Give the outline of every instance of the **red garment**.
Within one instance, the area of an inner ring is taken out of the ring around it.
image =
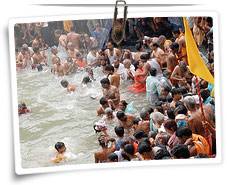
[[[143,70],[141,69],[137,69],[136,72],[134,79],[134,84],[128,88],[129,90],[135,93],[139,93],[146,92],[146,83],[144,82],[145,83],[141,83],[141,81],[145,81],[145,79],[147,77],[141,76],[136,75],[143,72]]]

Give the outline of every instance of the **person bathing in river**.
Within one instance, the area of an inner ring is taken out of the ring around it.
[[[73,84],[68,84],[70,83],[66,80],[61,80],[61,85],[65,88],[67,88],[67,91],[70,92],[74,92],[76,90],[76,86]]]
[[[20,115],[25,114],[30,112],[32,111],[28,109],[25,103],[20,103],[18,106],[18,114]]]
[[[110,109],[115,110],[115,108],[114,104],[112,100],[108,100],[104,97],[102,97],[99,102],[100,102],[100,106],[101,105],[97,110],[97,116],[100,116],[105,114],[105,109],[108,108],[112,108]]]
[[[103,96],[108,100],[112,100],[115,106],[116,107],[117,107],[120,101],[120,96],[119,89],[114,86],[110,84],[110,82],[108,78],[103,78],[100,82],[102,86],[103,90]]]

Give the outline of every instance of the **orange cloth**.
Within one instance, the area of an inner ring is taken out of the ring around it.
[[[192,134],[192,139],[197,151],[197,154],[205,154],[209,155],[210,153],[210,147],[206,139],[200,135],[194,134]]]
[[[68,33],[72,31],[73,26],[73,22],[69,20],[65,20],[67,21],[63,21],[64,30]]]
[[[139,76],[136,74],[141,73],[144,71],[141,69],[137,69],[136,72],[134,79],[134,83],[135,82],[132,86],[129,86],[128,90],[129,88],[129,90],[134,92],[135,93],[139,93],[146,92],[146,87],[145,78],[147,78],[143,76]],[[141,83],[141,81],[144,81],[144,83]]]
[[[78,67],[83,68],[86,66],[86,62],[85,62],[82,60],[77,60],[76,63],[77,66],[78,64]]]

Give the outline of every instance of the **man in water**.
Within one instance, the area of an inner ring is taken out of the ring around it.
[[[116,87],[110,84],[110,82],[108,78],[103,78],[100,82],[102,86],[103,90],[103,96],[108,100],[112,100],[115,106],[117,107],[120,101],[120,96],[119,89]]]
[[[108,57],[111,65],[112,64],[113,64],[115,58],[120,58],[121,56],[121,51],[119,49],[115,48],[114,47],[112,42],[108,42],[107,45],[107,50],[106,48],[105,53]]]
[[[98,140],[99,142],[99,144],[102,148],[103,149],[97,152],[96,151],[94,155],[95,161],[95,163],[100,163],[107,162],[108,156],[115,151],[115,141],[116,143],[115,139],[111,138],[112,139],[107,139],[106,137],[102,136],[100,136]],[[111,142],[111,146],[109,147],[108,148],[108,143]]]
[[[54,75],[55,73],[59,76],[63,76],[67,74],[67,70],[68,71],[66,66],[65,65],[61,63],[61,61],[59,57],[56,57],[55,62],[55,64],[53,70]]]
[[[23,68],[27,67],[31,62],[31,52],[30,52],[27,44],[23,44],[21,50],[18,55],[16,61],[18,65],[16,66]]]
[[[72,42],[68,42],[67,46],[68,50],[67,51],[68,57],[73,58],[71,59],[76,59],[77,53],[79,53],[79,51],[74,47]]]
[[[75,49],[79,50],[80,48],[80,43],[81,35],[72,31],[73,32],[69,32],[67,35],[67,41],[72,43],[72,44],[75,48]]]
[[[51,61],[53,65],[55,64],[56,60],[57,56],[58,58],[57,53],[58,55],[58,50],[56,46],[53,46],[51,49]]]
[[[115,72],[114,71],[114,67],[111,65],[107,65],[105,69],[108,75],[107,77],[110,81],[110,84],[118,88],[119,88],[120,84],[120,75]]]
[[[47,65],[47,56],[43,53],[40,52],[39,48],[33,48],[34,53],[32,57],[33,61],[32,69],[33,67],[33,69],[40,65]]]
[[[61,85],[65,88],[67,88],[67,91],[70,92],[74,92],[76,90],[76,86],[72,84],[68,84],[70,83],[66,80],[62,80],[61,83]]]

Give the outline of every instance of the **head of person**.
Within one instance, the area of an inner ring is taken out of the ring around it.
[[[119,57],[115,57],[114,59],[113,66],[114,64],[114,68],[118,69],[120,65],[120,61]]]
[[[102,136],[99,136],[98,140],[99,144],[102,148],[106,148],[107,146],[107,144],[105,140],[106,140],[104,135],[100,135]]]
[[[202,89],[201,92],[201,96],[204,102],[206,101],[209,96],[210,98],[210,91],[207,89]]]
[[[187,65],[184,61],[180,61],[179,63],[179,67],[182,73],[184,73],[188,71]]]
[[[184,114],[178,114],[177,116],[176,114],[175,121],[177,124],[177,128],[183,127],[187,127],[188,126],[187,119],[186,115]]]
[[[126,144],[123,149],[126,155],[130,157],[134,155],[135,151],[135,149],[133,145],[131,144]]]
[[[173,88],[171,91],[172,96],[175,101],[179,101],[182,97],[181,92],[179,88]]]
[[[157,70],[155,68],[151,67],[150,71],[150,75],[154,77],[157,75]]]
[[[67,48],[70,50],[74,50],[74,46],[72,42],[68,42],[67,44]]]
[[[141,53],[140,60],[144,63],[146,63],[149,58],[148,54],[146,53],[142,54]]]
[[[60,82],[62,86],[62,87],[67,88],[69,84],[70,83],[66,80],[61,80],[61,82]]]
[[[163,86],[162,88],[161,86],[161,95],[165,97],[167,97],[167,94],[168,96],[171,91],[171,88],[167,86]]]
[[[170,50],[171,49],[173,53],[178,53],[179,48],[179,44],[177,42],[173,42],[170,46]]]
[[[184,104],[189,111],[195,111],[196,107],[196,104],[195,99],[191,96],[186,96],[183,100]]]
[[[145,135],[145,132],[141,130],[137,131],[133,134],[133,135],[137,142],[138,141],[139,142],[143,139],[148,137],[146,133]]]
[[[141,60],[138,61],[138,66],[137,67],[138,69],[142,69],[144,65],[144,62]]]
[[[100,103],[102,107],[106,108],[109,107],[108,100],[104,97],[102,97],[99,102]]]
[[[108,162],[118,162],[118,158],[117,154],[113,153],[110,153],[108,156]]]
[[[40,34],[36,32],[34,35],[34,38],[37,40],[41,38],[41,35]]]
[[[187,145],[179,144],[175,146],[174,146],[171,151],[171,156],[172,154],[173,158],[178,159],[186,159],[190,158],[190,152]]]
[[[100,81],[102,88],[107,89],[110,87],[110,82],[108,78],[104,78]]]
[[[170,137],[168,133],[164,132],[160,132],[156,135],[155,140],[156,145],[165,145],[165,147],[168,143],[168,141]]]
[[[135,129],[136,130],[138,126],[140,121],[141,121],[140,117],[137,117],[133,119],[133,127],[132,125],[133,129]]]
[[[114,67],[112,65],[108,65],[105,67],[105,71],[109,74],[112,75],[114,72]]]
[[[124,135],[124,128],[120,126],[116,126],[114,129],[115,133],[118,137],[123,137]]]
[[[114,117],[113,112],[113,110],[109,107],[108,106],[105,110],[105,114],[107,118],[108,119],[112,119]]]
[[[160,35],[158,39],[158,44],[160,45],[164,45],[165,41],[166,41],[166,37],[164,35]]]
[[[59,57],[57,57],[55,58],[55,62],[57,65],[61,65],[61,61]]]
[[[192,137],[192,132],[190,128],[186,127],[181,127],[179,128],[178,128],[176,132],[176,136],[177,136],[181,144],[183,144],[187,141],[186,140]]]
[[[150,115],[149,111],[145,108],[143,108],[140,112],[140,118],[145,121],[150,120]]]
[[[173,120],[166,120],[163,125],[164,125],[164,127],[166,131],[169,135],[173,135],[174,133],[174,131],[175,133],[177,129],[177,125],[175,121]]]
[[[181,101],[182,104],[180,104],[177,106],[176,107],[174,111],[175,116],[179,115],[180,114],[187,115],[188,111],[187,109]]]
[[[23,44],[21,49],[21,53],[24,54],[28,51],[28,45],[27,44]]]
[[[178,28],[177,26],[173,29],[172,33],[175,38],[178,38],[180,34],[179,26]]]
[[[62,34],[62,30],[58,29],[54,31],[54,34],[56,38],[59,38]]]
[[[52,46],[54,47],[51,47],[51,54],[52,52],[55,56],[58,52],[58,50],[56,46]]]
[[[124,59],[131,59],[131,52],[128,50],[127,49],[124,53]]]
[[[107,44],[107,49],[111,50],[112,51],[114,47],[112,42],[109,41]]]
[[[131,64],[131,60],[129,59],[125,59],[123,62],[123,64],[126,69],[130,69]]]
[[[171,107],[167,110],[167,115],[169,119],[174,120],[175,120],[175,113],[174,115],[175,108]]]
[[[152,159],[154,158],[151,145],[147,142],[140,142],[138,146],[138,151],[142,156],[145,160],[148,159]]]
[[[39,53],[40,51],[39,47],[34,47],[33,50],[34,53]]]
[[[89,76],[85,76],[82,81],[82,84],[87,84],[92,82]]]
[[[124,100],[121,100],[119,103],[119,108],[121,111],[125,111],[127,107],[128,103]]]
[[[66,150],[65,144],[62,142],[57,142],[55,145],[55,150],[56,148],[57,152],[61,154],[65,152]]]
[[[159,44],[157,43],[153,43],[151,44],[151,48],[154,52],[159,46]]]
[[[154,124],[157,128],[160,128],[163,123],[164,123],[165,117],[162,113],[158,112],[154,112],[152,113],[151,114],[151,118]]]
[[[116,115],[119,120],[122,121],[126,121],[127,119],[127,115],[122,111],[118,111]]]

